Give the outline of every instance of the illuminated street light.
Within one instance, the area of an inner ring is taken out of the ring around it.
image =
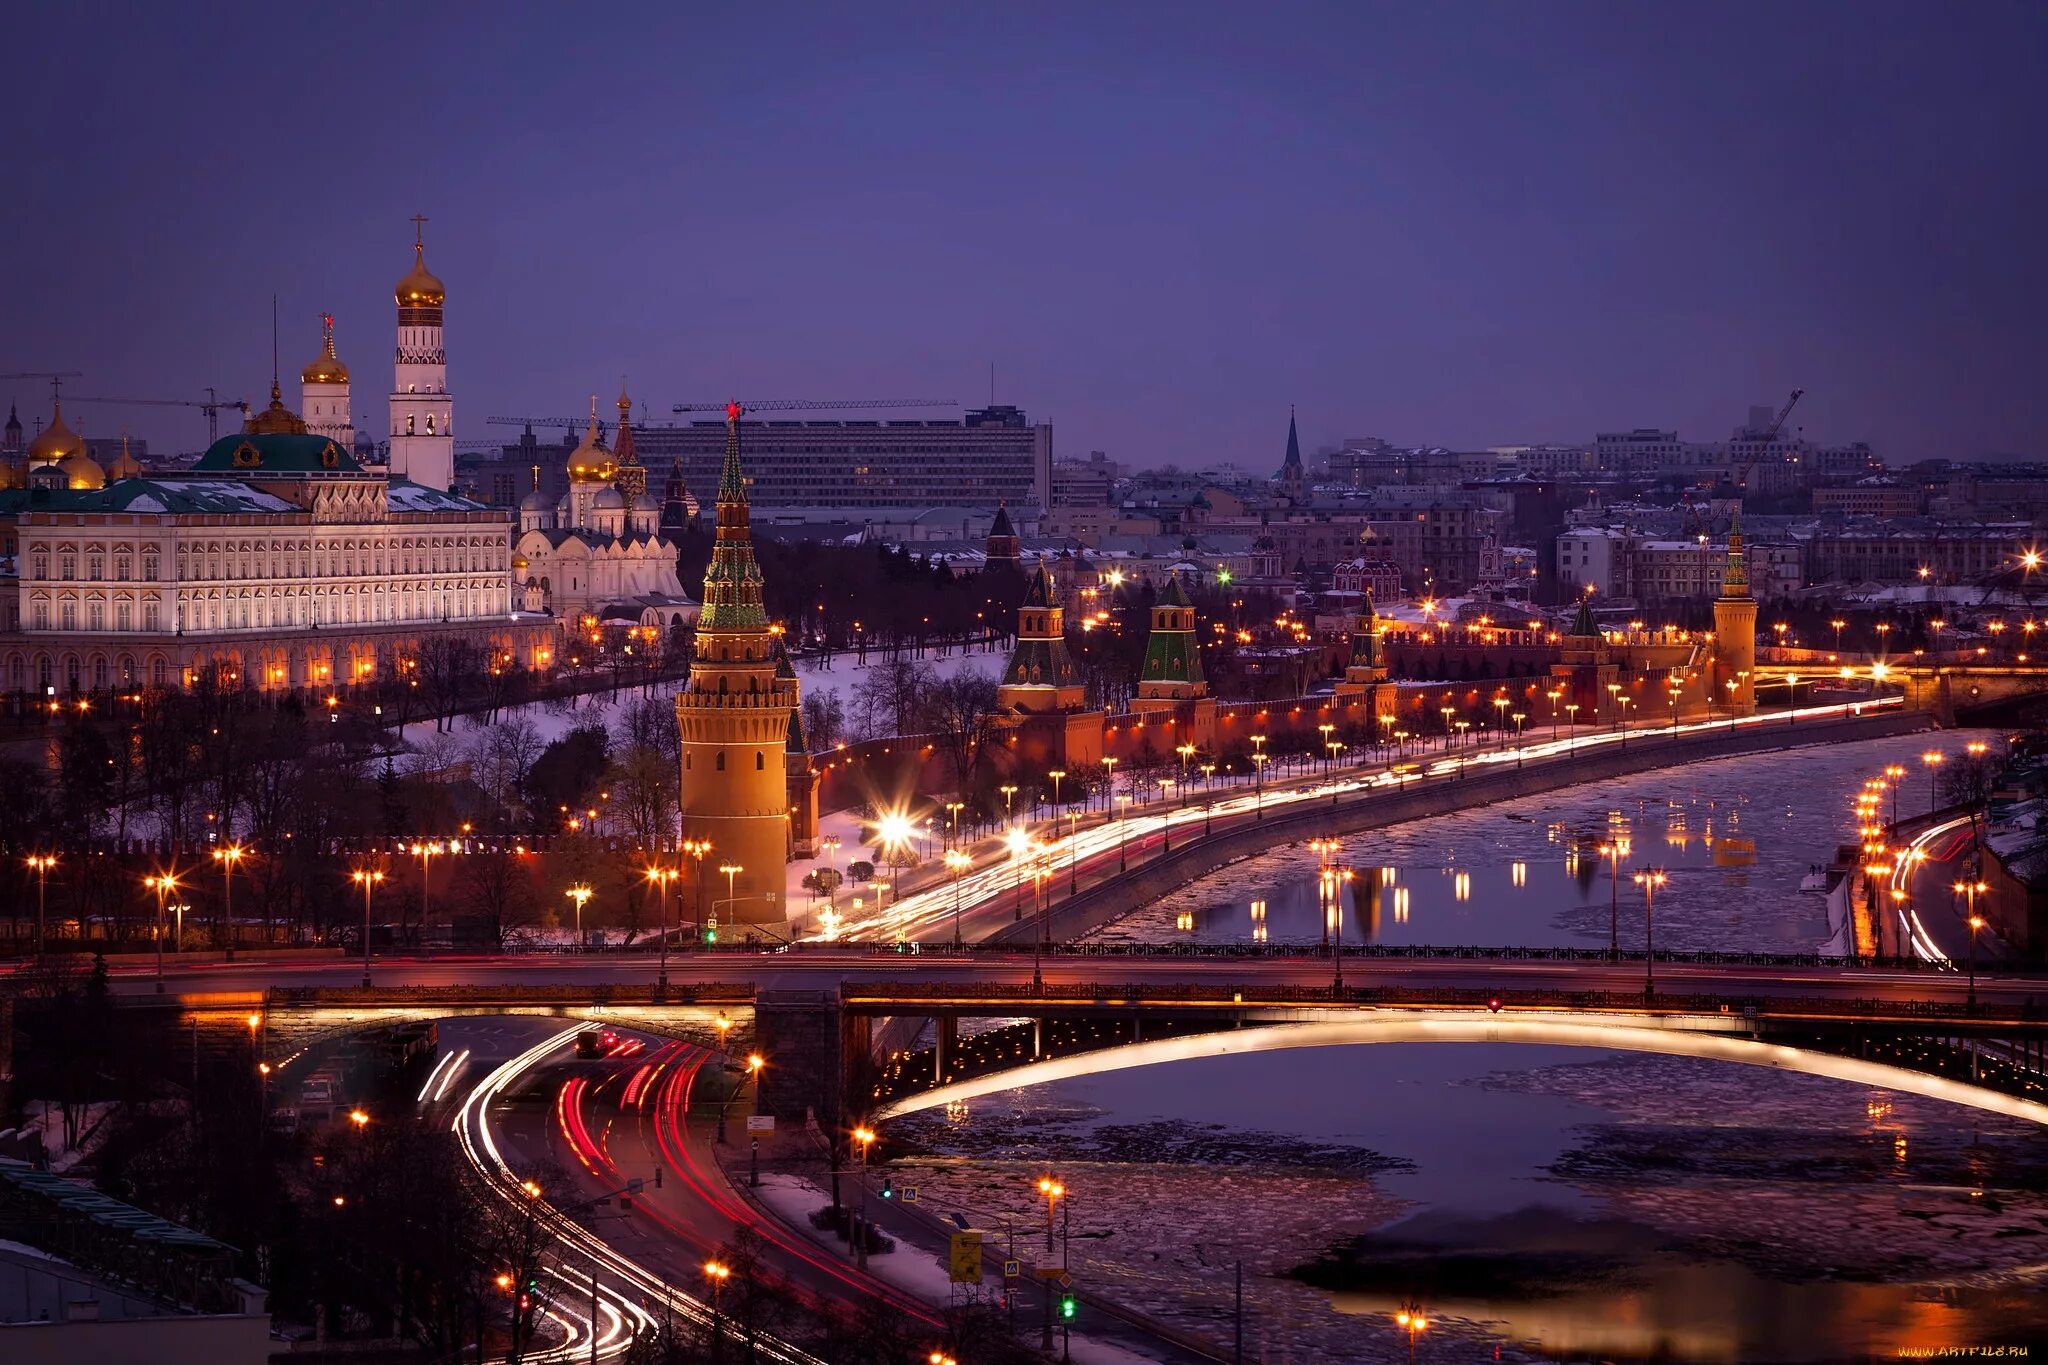
[[[1662,868],[1650,868],[1633,875],[1634,882],[1643,889],[1645,896],[1645,931],[1646,939],[1645,962],[1645,997],[1654,996],[1654,982],[1653,906],[1656,891],[1665,885],[1668,879]]]
[[[564,895],[573,901],[575,906],[575,930],[577,946],[579,950],[584,946],[583,933],[581,921],[585,905],[595,892],[588,885],[578,884],[565,890]]]

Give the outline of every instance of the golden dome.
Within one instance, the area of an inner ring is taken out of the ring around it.
[[[441,281],[427,270],[424,264],[424,245],[416,242],[416,257],[414,267],[395,287],[396,303],[402,307],[439,307],[445,302],[445,289]]]
[[[244,431],[248,433],[273,434],[283,433],[294,434],[304,434],[308,431],[307,424],[296,414],[283,406],[279,386],[273,381],[270,403],[265,410],[251,414],[245,424]]]
[[[141,477],[143,470],[130,451],[128,438],[124,433],[121,453],[107,471],[107,479],[114,480]]]
[[[71,430],[61,417],[61,403],[53,403],[53,416],[50,424],[29,444],[27,454],[30,466],[54,464],[71,455],[84,455],[86,451],[84,440]]]
[[[81,451],[65,458],[59,462],[57,468],[64,474],[68,488],[75,490],[96,490],[104,487],[107,481],[104,469],[87,454]]]
[[[337,358],[333,334],[333,323],[331,315],[324,315],[323,319],[324,329],[323,349],[321,355],[301,370],[301,384],[348,384],[350,379],[348,367]]]
[[[523,570],[529,567],[530,561],[522,555],[514,555],[511,561],[511,568]]]
[[[582,442],[568,457],[568,477],[572,483],[609,483],[617,476],[617,467],[610,452],[604,448],[598,435],[595,402],[593,397],[591,419]]]

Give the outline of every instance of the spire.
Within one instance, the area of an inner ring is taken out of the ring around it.
[[[1575,638],[1600,638],[1600,632],[1594,619],[1590,603],[1590,595],[1582,596],[1569,635]]]
[[[1305,476],[1301,458],[1297,426],[1294,410],[1291,405],[1285,458],[1277,477],[1281,482],[1300,483]]]
[[[741,463],[739,432],[739,421],[744,409],[734,401],[727,405],[728,432],[724,462],[716,501],[722,507],[730,502],[745,508],[747,501]]]
[[[1740,526],[1740,512],[1738,506],[1732,517],[1727,549],[1727,557],[1722,586],[1722,598],[1748,598],[1750,594],[1745,548]]]
[[[990,537],[1002,536],[1011,537],[1016,535],[1013,525],[1007,513],[1006,500],[1000,502],[989,532]]]
[[[1056,604],[1055,590],[1051,575],[1042,558],[1031,580],[1023,606],[1029,608],[1049,608]]]
[[[1169,573],[1166,585],[1160,593],[1157,602],[1161,606],[1189,607],[1193,605],[1182,583],[1180,573],[1176,570]]]

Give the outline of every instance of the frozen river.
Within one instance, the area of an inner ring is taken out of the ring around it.
[[[900,1180],[1042,1247],[1036,1175],[1054,1169],[1073,1192],[1070,1255],[1082,1281],[1228,1346],[1234,1269],[1245,1266],[1247,1360],[1403,1360],[1409,1348],[1389,1314],[1412,1302],[1433,1318],[1417,1359],[1557,1358],[1813,1361],[2048,1340],[2048,1134],[2029,1125],[1842,1082],[1688,1059],[1508,1045],[1394,1045],[1218,1057],[1033,1087],[893,1124],[890,1137],[914,1146]],[[1335,863],[1352,871],[1341,930],[1349,943],[1600,944],[1609,936],[1610,881],[1591,845],[1625,841],[1618,930],[1624,947],[1641,945],[1641,902],[1626,873],[1660,865],[1670,878],[1656,905],[1658,946],[1813,950],[1829,933],[1820,896],[1798,892],[1800,877],[1854,832],[1849,797],[1887,763],[1911,762],[1900,808],[1927,801],[1920,751],[1959,748],[1972,736],[1952,733],[1718,762],[1439,818],[1347,840]],[[1316,852],[1298,847],[1247,860],[1104,932],[1104,938],[1314,942],[1321,935]]]

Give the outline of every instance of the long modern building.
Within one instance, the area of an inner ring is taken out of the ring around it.
[[[1033,423],[1014,405],[969,410],[960,421],[744,421],[749,498],[756,510],[790,506],[899,507],[907,505],[1036,508],[1050,506],[1052,483],[1052,427]],[[636,428],[635,436],[642,458],[652,465],[679,458],[686,485],[700,498],[716,487],[723,463],[727,426],[722,420]]]

